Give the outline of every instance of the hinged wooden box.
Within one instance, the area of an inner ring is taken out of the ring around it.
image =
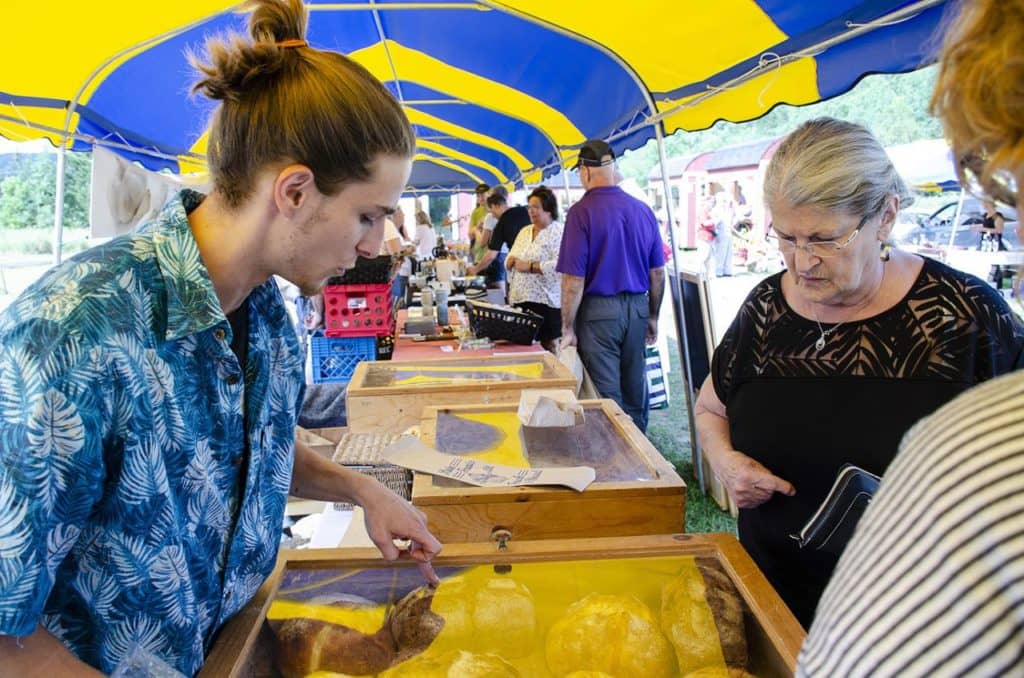
[[[517,403],[523,389],[569,389],[575,392],[578,384],[572,372],[547,351],[512,355],[461,357],[415,361],[377,361],[359,363],[345,393],[349,429],[354,432],[401,432],[420,423],[423,407],[465,404]]]
[[[432,532],[443,542],[486,542],[497,528],[510,531],[512,539],[573,538],[675,533],[685,530],[685,482],[612,399],[581,401],[587,421],[571,428],[527,428],[520,425],[515,404],[435,407],[425,409],[421,429],[422,441],[440,451],[512,466],[555,467],[590,466],[596,470],[596,480],[582,492],[556,487],[478,487],[445,478],[415,473],[411,501],[427,515]]]
[[[418,643],[415,656],[387,657],[374,668],[379,677],[454,675],[438,669],[455,661],[487,665],[489,671],[461,675],[550,677],[581,669],[648,678],[694,675],[723,676],[726,663],[762,678],[792,676],[804,631],[734,537],[725,534],[679,535],[512,543],[499,552],[493,544],[452,544],[434,561],[442,581],[435,593],[425,590],[420,572],[406,560],[388,564],[372,549],[282,551],[277,569],[252,600],[220,633],[199,676],[220,678],[277,676],[278,636],[286,620],[310,619],[333,632],[338,624],[346,625],[345,648],[354,651],[388,619],[392,621],[409,597],[428,595],[427,610],[444,621]],[[322,665],[333,649],[318,644],[319,668],[341,672],[349,667]],[[343,663],[352,661],[352,653],[341,653]]]

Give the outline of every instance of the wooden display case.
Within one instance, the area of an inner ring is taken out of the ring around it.
[[[439,451],[515,466],[557,467],[590,466],[596,470],[596,480],[583,492],[557,487],[476,487],[450,479],[415,473],[411,501],[428,516],[430,528],[442,542],[480,542],[490,540],[497,529],[508,531],[513,539],[576,538],[676,533],[685,530],[685,482],[613,400],[582,400],[586,422],[571,428],[525,428],[519,423],[516,405],[470,405],[425,409],[421,426],[421,439]]]
[[[673,577],[683,577],[696,561],[710,566],[729,577],[740,598],[747,650],[747,670],[761,678],[792,676],[804,631],[734,537],[724,534],[678,535],[510,543],[504,551],[491,544],[451,544],[434,562],[443,581],[432,603],[435,612],[445,617],[445,627],[423,654],[428,655],[452,646],[479,653],[488,633],[478,621],[473,634],[457,636],[458,619],[439,609],[445,588],[502,579],[528,591],[534,606],[535,624],[529,646],[515,657],[506,657],[523,676],[551,677],[544,646],[556,618],[565,614],[568,605],[588,594],[630,596],[647,606],[655,620],[659,619],[665,584]],[[422,577],[409,561],[384,562],[373,549],[335,549],[281,552],[278,567],[249,604],[222,629],[199,675],[204,678],[267,677],[279,675],[274,665],[274,636],[267,617],[312,616],[295,603],[320,603],[327,599],[346,601],[363,599],[382,608],[380,614],[407,591],[423,584]]]
[[[381,432],[400,433],[420,423],[423,407],[468,404],[517,403],[524,389],[569,389],[575,393],[578,384],[572,372],[547,351],[514,355],[463,357],[416,361],[376,361],[359,363],[345,393],[349,429],[354,432]]]

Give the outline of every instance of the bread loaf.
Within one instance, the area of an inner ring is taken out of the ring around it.
[[[721,667],[723,660],[728,667],[745,668],[747,663],[747,652],[742,601],[731,580],[711,563],[699,559],[696,566],[700,577],[681,576],[665,585],[662,591],[661,628],[675,650],[681,675],[685,675],[704,667]]]
[[[273,624],[277,640],[277,666],[285,678],[299,678],[315,671],[328,671],[353,675],[370,675],[379,673],[425,650],[443,628],[444,620],[429,609],[434,589],[430,587],[421,587],[411,592],[395,604],[376,633],[368,634],[343,625],[307,618],[291,618]]]

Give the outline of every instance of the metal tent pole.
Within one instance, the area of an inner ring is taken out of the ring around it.
[[[966,190],[962,186],[957,205],[951,225],[951,230],[950,239],[947,250],[948,251],[953,249],[957,230],[960,220],[966,195]]]
[[[563,205],[563,215],[570,206],[571,198],[571,193],[570,182],[568,178],[568,171],[563,162],[561,170],[565,195],[565,199]]]
[[[54,256],[54,265],[59,265],[62,260],[62,249],[65,197],[66,161],[67,145],[68,141],[66,137],[62,142],[57,154],[54,218],[53,250]]]
[[[675,271],[677,290],[670,290],[675,318],[678,344],[684,385],[691,451],[695,474],[701,491],[706,490],[702,464],[702,457],[696,433],[694,411],[692,378],[685,318],[683,314],[681,281],[682,276],[675,239],[674,219],[669,178],[662,128],[662,124],[659,122],[654,124],[665,196],[666,212],[673,267]]]

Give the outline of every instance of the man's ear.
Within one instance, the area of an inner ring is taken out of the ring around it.
[[[301,213],[315,206],[311,204],[319,194],[316,188],[313,172],[307,166],[300,164],[293,164],[285,167],[276,176],[273,188],[273,196],[278,212],[287,219],[295,219],[301,216]]]

